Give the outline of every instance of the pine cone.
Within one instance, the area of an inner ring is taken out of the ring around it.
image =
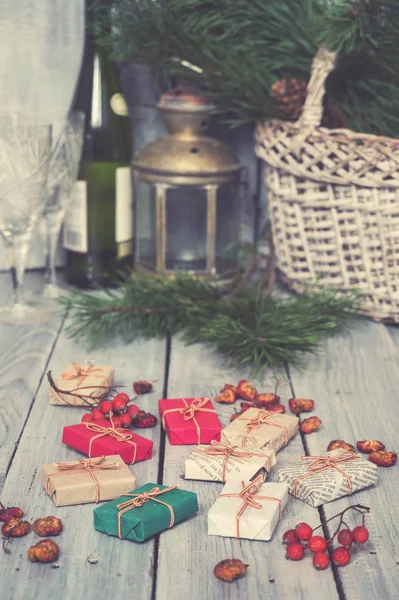
[[[271,97],[275,100],[277,110],[283,119],[291,121],[296,121],[300,116],[306,97],[307,84],[305,81],[291,78],[286,78],[278,80],[274,83],[271,89]]]
[[[271,97],[275,100],[277,110],[283,119],[289,121],[295,121],[300,117],[306,97],[307,85],[306,81],[289,78],[284,78],[274,83],[271,89]],[[324,105],[323,116],[321,125],[329,129],[340,128],[344,128],[348,127],[346,115],[340,107],[327,96],[325,96],[323,104]]]

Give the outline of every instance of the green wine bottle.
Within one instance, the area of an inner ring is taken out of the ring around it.
[[[84,112],[86,118],[85,135],[78,180],[74,186],[69,207],[65,216],[63,241],[66,257],[66,279],[69,284],[87,288],[96,284],[107,287],[115,281],[115,273],[132,264],[133,229],[132,218],[132,184],[129,163],[131,156],[130,125],[126,103],[122,94],[115,65],[97,45],[92,35],[89,31],[86,36],[82,65],[72,109]]]

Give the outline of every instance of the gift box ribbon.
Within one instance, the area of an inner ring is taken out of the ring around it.
[[[246,431],[244,435],[243,442],[242,446],[245,447],[248,436],[253,430],[258,428],[262,425],[265,424],[281,428],[285,431],[285,440],[284,445],[287,445],[289,439],[288,430],[285,426],[279,423],[274,422],[272,418],[278,417],[280,413],[273,412],[271,411],[259,410],[257,416],[252,418],[242,418],[242,420],[248,420],[249,422],[247,426]]]
[[[117,517],[118,519],[118,537],[123,540],[121,525],[121,519],[122,515],[131,510],[142,506],[147,502],[151,500],[167,507],[170,513],[170,522],[168,528],[174,527],[174,512],[172,506],[166,502],[157,497],[178,487],[175,485],[162,489],[155,487],[148,492],[144,492],[140,494],[123,494],[123,497],[131,497],[131,499],[116,506],[119,510]]]
[[[234,457],[248,459],[255,456],[265,458],[268,464],[267,469],[268,473],[271,469],[271,461],[270,456],[263,454],[250,451],[245,451],[238,448],[238,446],[230,446],[214,440],[211,442],[211,446],[204,449],[197,449],[193,451],[193,453],[204,454],[212,456],[223,457],[223,462],[222,481],[225,482],[227,465],[230,457]]]
[[[75,392],[81,385],[86,377],[90,376],[101,379],[104,379],[104,375],[102,369],[93,365],[89,365],[88,367],[84,367],[80,365],[73,361],[73,370],[64,372],[61,376],[62,379],[67,380],[79,379],[75,388],[71,391]],[[96,372],[100,372],[102,374],[96,374]]]
[[[79,458],[77,463],[68,464],[66,463],[55,463],[58,471],[48,475],[45,488],[48,495],[50,495],[50,482],[54,477],[58,477],[66,475],[72,475],[84,473],[88,473],[93,480],[95,488],[95,502],[98,503],[99,499],[100,486],[98,480],[93,471],[117,469],[120,463],[102,464],[105,458],[105,456],[90,460],[80,459]]]
[[[162,416],[162,422],[164,430],[165,428],[165,414],[175,412],[180,412],[182,416],[185,421],[193,420],[197,431],[198,444],[200,444],[200,438],[201,430],[199,425],[195,417],[197,412],[210,412],[217,413],[213,408],[211,410],[203,407],[210,401],[209,398],[195,398],[190,405],[186,401],[183,397],[181,400],[185,403],[185,407],[179,408],[169,409],[165,411]]]
[[[249,506],[258,509],[262,508],[262,503],[258,502],[258,500],[267,500],[274,501],[279,503],[279,519],[281,519],[282,511],[282,503],[281,499],[269,496],[265,496],[257,495],[257,493],[263,484],[263,476],[259,475],[254,481],[245,486],[243,480],[241,483],[243,488],[241,492],[237,494],[220,494],[219,498],[226,497],[237,497],[242,499],[243,503],[236,516],[236,537],[240,539],[240,518]]]
[[[348,486],[348,495],[352,494],[352,484],[350,476],[338,465],[342,463],[360,458],[358,454],[348,451],[343,451],[334,456],[301,456],[299,460],[309,460],[314,461],[308,465],[308,472],[303,475],[295,478],[293,495],[297,497],[297,490],[299,482],[305,478],[329,469],[334,469],[343,475],[346,479]]]
[[[131,433],[127,433],[122,429],[111,427],[104,427],[94,423],[88,422],[90,423],[85,423],[86,428],[91,431],[98,433],[90,439],[88,455],[91,457],[92,447],[94,441],[108,435],[112,437],[117,441],[126,443],[132,445],[134,451],[133,458],[130,462],[131,465],[135,462],[137,454],[137,445],[133,440],[132,442],[133,434]]]

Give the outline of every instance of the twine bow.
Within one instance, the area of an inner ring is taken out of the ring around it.
[[[155,487],[148,492],[144,492],[140,494],[123,494],[123,496],[130,497],[131,499],[116,506],[119,510],[117,518],[118,518],[118,537],[123,540],[121,525],[121,518],[123,514],[135,508],[142,507],[147,502],[151,500],[167,507],[170,513],[170,522],[168,528],[173,527],[175,518],[173,509],[171,505],[159,499],[158,496],[177,488],[176,485],[162,489]]]
[[[284,446],[288,443],[289,437],[288,431],[287,427],[279,423],[274,422],[273,419],[279,416],[279,413],[273,412],[274,411],[259,410],[256,417],[250,418],[243,417],[242,420],[249,420],[246,430],[244,434],[242,446],[245,448],[248,436],[253,430],[258,428],[262,425],[265,424],[277,427],[283,429],[285,433],[285,439]]]
[[[89,444],[89,450],[88,454],[91,458],[92,450],[92,446],[94,441],[108,435],[112,437],[119,442],[124,442],[128,444],[132,445],[134,450],[133,457],[129,464],[133,464],[136,460],[137,452],[137,444],[132,440],[133,436],[133,433],[126,433],[123,429],[112,427],[104,427],[100,425],[93,422],[88,422],[90,423],[85,423],[86,428],[90,431],[98,433],[91,438]]]
[[[226,471],[228,462],[230,457],[234,457],[246,459],[252,458],[254,456],[265,458],[267,462],[267,471],[271,471],[271,460],[269,455],[239,449],[238,446],[232,446],[213,440],[210,446],[203,449],[197,449],[193,451],[195,453],[204,454],[212,456],[223,457],[223,462],[222,481],[226,482]]]
[[[294,484],[294,496],[297,497],[297,490],[299,481],[310,476],[332,468],[336,470],[346,478],[348,489],[348,494],[352,495],[352,484],[350,476],[345,471],[338,466],[342,463],[360,458],[358,454],[348,451],[343,451],[334,456],[301,456],[299,460],[312,460],[313,462],[308,465],[308,472],[305,474],[296,478]]]
[[[237,497],[242,499],[243,503],[236,515],[236,537],[240,539],[240,518],[249,506],[258,509],[262,508],[262,503],[258,500],[267,500],[274,501],[279,503],[279,519],[281,519],[282,511],[282,503],[281,499],[269,496],[257,495],[257,493],[264,483],[262,475],[259,475],[254,481],[245,486],[243,480],[241,484],[243,488],[241,492],[237,494],[222,494],[218,497]]]
[[[100,379],[104,378],[103,372],[102,368],[98,367],[97,368],[93,365],[89,365],[88,367],[84,367],[80,365],[75,362],[72,363],[73,368],[71,371],[67,371],[62,374],[61,377],[63,380],[67,380],[80,379],[73,391],[76,391],[80,386],[84,379],[89,375]],[[102,374],[94,374],[99,371]]]
[[[50,482],[52,478],[67,475],[72,475],[84,473],[89,473],[93,481],[95,488],[95,502],[99,503],[99,496],[100,488],[98,480],[93,471],[100,470],[118,469],[119,463],[106,464],[102,464],[106,456],[102,456],[92,460],[82,459],[77,459],[77,463],[56,463],[57,470],[58,471],[48,475],[45,488],[48,495],[50,495]]]
[[[200,438],[201,430],[195,416],[197,412],[210,412],[215,413],[216,411],[212,408],[211,410],[203,407],[211,400],[208,398],[195,398],[189,406],[185,398],[180,399],[184,402],[185,406],[181,408],[169,409],[165,411],[162,416],[162,422],[164,430],[165,428],[165,416],[167,413],[178,412],[180,413],[185,421],[193,420],[196,428],[197,434],[197,443],[200,444]]]

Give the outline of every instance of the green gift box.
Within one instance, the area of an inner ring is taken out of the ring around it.
[[[148,483],[127,494],[121,496],[115,500],[106,503],[94,510],[94,526],[97,531],[137,542],[142,542],[156,534],[171,527],[199,510],[196,493],[178,489],[176,485],[168,487],[152,483]]]

